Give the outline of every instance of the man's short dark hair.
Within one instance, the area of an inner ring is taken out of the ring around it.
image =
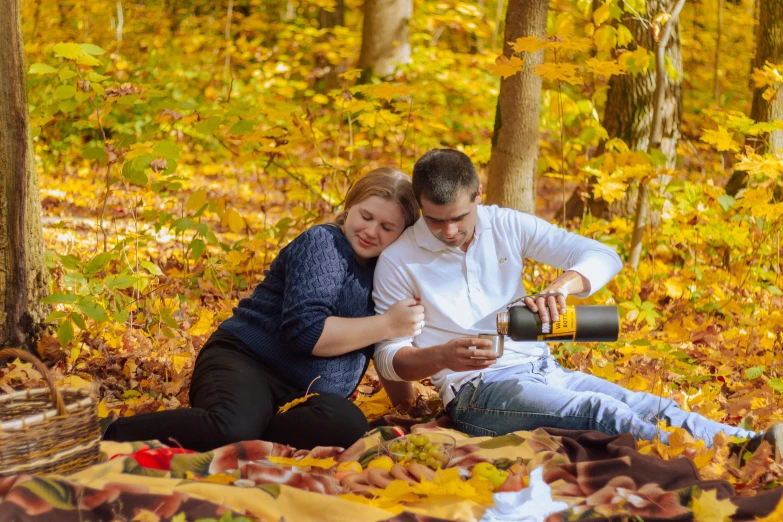
[[[420,205],[423,197],[437,205],[446,205],[454,203],[461,192],[466,191],[472,201],[478,193],[480,183],[475,167],[467,155],[457,150],[451,149],[432,149],[425,153],[414,165],[412,179],[414,194]]]

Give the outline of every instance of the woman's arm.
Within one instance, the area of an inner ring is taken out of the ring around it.
[[[383,315],[361,318],[347,318],[332,316],[326,319],[323,331],[314,348],[312,354],[321,357],[328,357],[341,355],[371,345],[385,338],[387,329]]]
[[[423,307],[417,305],[415,299],[403,299],[394,304],[384,314],[362,318],[347,318],[332,316],[326,318],[323,330],[311,353],[316,356],[325,357],[338,356],[371,345],[388,338],[405,337],[417,333],[423,325]]]

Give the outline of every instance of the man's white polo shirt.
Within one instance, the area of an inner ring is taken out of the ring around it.
[[[383,251],[376,265],[373,296],[377,314],[382,314],[399,299],[418,297],[425,309],[425,325],[419,336],[382,341],[376,344],[374,359],[377,370],[386,378],[399,380],[392,363],[396,352],[405,346],[426,347],[444,344],[455,338],[485,333],[496,333],[496,313],[505,310],[508,303],[526,294],[522,281],[523,259],[530,258],[561,269],[577,271],[590,281],[591,292],[579,296],[585,297],[603,287],[623,267],[620,259],[611,248],[596,241],[566,231],[532,215],[509,209],[478,205],[475,235],[466,252],[446,246],[433,235],[422,218],[404,232],[399,239]],[[540,342],[516,342],[506,339],[504,355],[486,372],[525,363],[550,354],[548,346]],[[444,404],[448,403],[462,384],[478,376],[480,371],[456,372],[446,369],[432,376],[432,382],[439,390]]]

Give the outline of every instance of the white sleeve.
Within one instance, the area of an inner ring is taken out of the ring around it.
[[[376,314],[380,315],[386,312],[390,306],[401,299],[416,297],[412,289],[413,285],[404,271],[381,254],[376,265],[374,275],[373,296]],[[394,355],[403,347],[413,346],[413,337],[383,340],[375,344],[374,358],[374,364],[379,374],[386,379],[398,381],[404,380],[397,375],[393,366]]]
[[[597,241],[567,231],[532,215],[519,213],[524,217],[520,220],[523,258],[531,258],[557,268],[576,271],[590,281],[590,291],[575,295],[579,297],[588,297],[604,286],[622,269],[623,265],[618,255],[612,248]]]

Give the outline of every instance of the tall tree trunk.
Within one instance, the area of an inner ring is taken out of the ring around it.
[[[48,273],[44,260],[41,208],[29,122],[19,4],[18,0],[0,0],[0,45],[4,51],[0,53],[0,153],[0,346],[31,346],[48,311],[40,302],[48,290]]]
[[[671,37],[680,12],[684,6],[685,0],[678,0],[670,14],[670,20],[666,22],[661,30],[660,39],[657,44],[655,54],[656,66],[654,95],[653,99],[651,128],[646,150],[648,153],[656,149],[660,149],[663,136],[664,103],[666,98],[666,82],[665,63],[666,47]],[[637,268],[641,257],[642,247],[642,238],[647,224],[649,205],[649,189],[648,184],[651,178],[647,175],[644,179],[640,180],[635,211],[635,223],[630,247],[629,264],[635,269]]]
[[[753,68],[763,68],[765,63],[779,64],[783,59],[783,0],[759,0],[759,23],[757,33],[756,51],[753,61]],[[765,100],[762,95],[766,88],[756,88],[754,92],[750,118],[761,123],[774,120],[783,120],[783,94],[779,90],[775,97],[769,101]],[[783,131],[775,131],[760,137],[749,137],[746,141],[746,145],[753,147],[757,152],[763,152],[765,149],[779,156],[783,156]],[[738,191],[747,185],[747,173],[743,171],[735,171],[726,185],[726,192],[731,195],[736,195]]]
[[[385,77],[394,73],[395,67],[399,64],[407,62],[410,58],[409,21],[412,16],[413,4],[412,0],[366,0],[364,6],[364,19],[362,33],[362,43],[358,67],[363,70],[362,81],[366,81],[373,76]]]
[[[539,150],[539,120],[542,78],[532,73],[535,67],[543,62],[543,51],[526,54],[524,68],[521,72],[502,80],[496,112],[487,188],[487,202],[535,214],[537,169]],[[521,37],[530,36],[545,37],[548,6],[549,0],[530,0],[526,1],[509,1],[506,15],[504,41],[504,55],[510,57],[513,53],[511,43]]]
[[[322,8],[319,14],[319,22],[322,29],[332,28],[345,25],[344,19],[345,13],[344,0],[337,0],[334,11],[327,11]],[[328,91],[338,87],[339,84],[338,75],[344,72],[344,63],[330,64],[325,57],[317,59],[317,67],[328,69],[323,79],[323,90]],[[328,32],[325,36],[326,41],[331,41],[334,37],[333,32]]]
[[[609,138],[621,138],[633,150],[647,150],[653,113],[653,100],[655,88],[655,70],[644,74],[611,76],[603,120]],[[682,59],[679,23],[677,21],[666,49],[666,56],[676,72],[676,77],[667,76],[663,118],[663,134],[660,149],[668,158],[667,167],[674,168],[676,160],[676,150],[680,135],[680,126],[682,110]],[[594,198],[589,189],[585,195],[576,190],[567,204],[567,213],[569,217],[581,216],[584,211],[584,197],[591,213],[597,217],[633,216],[637,198],[636,189],[631,189],[624,199],[608,204],[603,200]],[[672,13],[676,0],[648,0],[645,25],[630,15],[624,15],[623,22],[633,34],[635,43],[651,51],[655,51],[656,45],[651,28],[652,19],[661,12]],[[603,153],[603,143],[597,153]]]

